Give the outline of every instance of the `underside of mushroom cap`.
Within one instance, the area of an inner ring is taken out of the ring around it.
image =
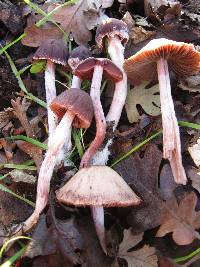
[[[128,41],[129,39],[128,28],[126,23],[120,20],[113,18],[109,18],[105,20],[104,20],[102,24],[97,28],[96,33],[95,39],[97,44],[99,48],[103,50],[105,44],[104,44],[106,36],[108,38],[116,37],[115,36],[115,35],[118,36],[124,46]]]
[[[68,64],[69,64],[72,70],[74,70],[80,62],[92,56],[92,55],[91,51],[85,46],[81,45],[76,48],[71,51],[73,52],[71,52],[68,60]]]
[[[51,110],[60,118],[62,118],[67,111],[70,111],[75,117],[73,122],[73,126],[77,128],[89,128],[90,125],[92,120],[94,111],[93,110],[93,106],[91,98],[85,91],[78,89],[72,88],[74,89],[67,90],[62,93],[55,98],[50,105]]]
[[[65,66],[67,65],[67,62],[69,55],[67,47],[61,39],[56,40],[54,39],[50,39],[43,43],[42,43],[35,53],[33,57],[34,60],[41,60],[41,59],[45,60],[49,60],[57,64],[59,64]]]
[[[123,207],[137,205],[141,202],[140,198],[136,195],[119,174],[109,167],[105,166],[92,166],[87,168],[83,168],[76,173],[62,188],[56,191],[56,196],[59,202],[71,205],[78,206],[93,206],[116,207]]]
[[[184,76],[193,74],[197,72],[200,68],[200,54],[195,48],[192,44],[188,44],[183,42],[178,42],[170,40],[164,38],[156,39],[151,41],[137,53],[124,61],[124,68],[126,72],[128,77],[134,84],[138,84],[143,80],[150,80],[157,79],[157,66],[156,62],[161,58],[166,59],[168,63],[170,69],[174,71],[178,75]]]
[[[90,57],[81,62],[74,71],[74,74],[78,76],[80,78],[84,80],[85,79],[91,79],[93,75],[94,67],[97,65],[101,65],[104,70],[104,72],[103,73],[106,78],[112,80],[113,82],[117,82],[122,80],[123,78],[123,74],[121,70],[110,60],[106,58],[98,58]]]

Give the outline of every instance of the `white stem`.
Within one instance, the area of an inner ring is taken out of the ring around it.
[[[87,150],[83,156],[81,162],[80,167],[87,167],[90,163],[91,160],[97,151],[98,149],[102,144],[104,140],[106,132],[106,123],[103,109],[101,104],[100,97],[101,92],[100,92],[103,73],[103,67],[99,65],[95,65],[93,75],[90,94],[93,104],[96,123],[96,134],[95,138],[92,142]]]
[[[74,75],[73,76],[72,81],[71,88],[75,88],[80,89],[81,88],[82,78],[81,80],[78,76]]]
[[[56,115],[51,110],[49,106],[52,101],[56,96],[55,76],[55,64],[49,60],[47,62],[45,73],[45,80],[46,98],[47,105],[48,119],[49,138],[50,139],[51,134],[54,132],[56,127],[58,123],[58,119]]]
[[[106,254],[107,254],[106,241],[105,235],[104,218],[104,210],[102,206],[90,206],[94,223],[97,235],[100,242],[102,248],[105,253]]]
[[[106,117],[106,121],[109,122],[113,122],[113,131],[115,130],[119,122],[121,115],[123,107],[124,107],[127,95],[127,76],[123,69],[124,57],[124,47],[121,43],[120,39],[116,36],[111,38],[108,41],[108,52],[110,56],[112,61],[120,68],[123,74],[123,79],[115,84],[115,89],[112,102],[108,113]],[[93,158],[93,164],[96,165],[106,165],[108,161],[110,153],[110,147],[114,139],[110,139],[102,149],[103,150],[97,151],[97,152]]]
[[[122,110],[125,104],[126,99],[127,95],[127,76],[124,70],[123,71],[124,55],[124,47],[121,43],[120,39],[116,36],[111,38],[108,41],[108,52],[111,58],[115,65],[117,65],[123,73],[123,78],[121,82],[116,83],[115,90],[113,97],[113,100],[111,104],[110,109],[106,117],[106,121],[110,122],[114,122],[113,130],[115,130],[118,124],[119,120],[121,116]]]
[[[182,164],[181,146],[179,128],[177,120],[175,113],[173,101],[171,93],[171,88],[169,74],[167,61],[161,58],[157,62],[157,66],[159,85],[160,91],[161,111],[162,115],[163,137],[163,157],[169,160],[172,170],[175,182],[181,184],[186,184],[187,179],[184,168]]]
[[[37,223],[40,214],[43,210],[48,202],[48,198],[50,186],[50,182],[56,162],[56,160],[64,144],[68,143],[67,148],[68,152],[72,147],[71,142],[71,127],[74,117],[74,115],[68,112],[66,112],[59,124],[56,128],[55,132],[52,134],[52,138],[50,140],[48,150],[46,154],[40,170],[38,179],[37,190],[36,204],[35,209],[32,215],[26,220],[25,225],[24,231],[28,231]]]

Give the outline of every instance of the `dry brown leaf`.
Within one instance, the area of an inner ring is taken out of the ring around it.
[[[9,123],[10,119],[14,117],[13,110],[14,109],[9,108],[4,111],[1,111],[0,114],[0,129],[1,129]]]
[[[135,236],[133,235],[132,234],[130,229],[126,230],[124,230],[124,237],[122,242],[119,247],[118,256],[120,258],[122,258],[126,260],[128,264],[128,267],[154,267],[158,266],[157,262],[158,260],[156,255],[155,254],[155,248],[146,245],[140,249],[132,251],[128,251],[135,246],[142,240],[143,234],[143,233],[140,234]]]
[[[10,177],[11,175],[12,181],[13,181],[17,183],[20,182],[31,184],[35,184],[36,182],[36,177],[27,173],[23,170],[18,170],[16,169],[9,172]]]
[[[162,237],[169,233],[172,233],[173,240],[179,245],[187,245],[191,243],[197,236],[199,239],[199,234],[194,230],[200,228],[200,212],[196,212],[195,209],[197,201],[197,197],[195,193],[191,192],[190,194],[186,195],[186,197],[181,201],[179,205],[175,199],[170,201],[167,201],[168,208],[168,212],[162,217],[162,223],[156,235],[158,237]]]
[[[186,90],[192,92],[200,92],[200,73],[198,73],[198,74],[190,76],[183,80],[181,80],[178,84],[179,88],[183,89],[181,90]]]
[[[188,177],[190,178],[192,182],[192,186],[200,193],[200,170],[199,170],[195,168],[192,167],[188,169],[187,172]]]
[[[188,148],[189,153],[197,167],[199,167],[200,165],[200,138],[199,138],[196,143],[197,144],[195,144]]]
[[[90,31],[92,29],[96,26],[100,17],[102,13],[101,7],[103,1],[95,1],[89,0],[91,1],[80,0],[77,4],[65,6],[55,11],[51,18],[54,21],[67,33],[72,33],[73,37],[77,44],[81,44],[85,45],[92,39],[92,35]],[[22,42],[25,45],[35,47],[39,46],[41,43],[50,38],[54,39],[61,38],[63,34],[61,30],[57,27],[51,23],[46,22],[45,25],[39,28],[34,25],[29,25],[25,30],[26,35]],[[47,13],[52,11],[60,6],[59,4],[52,4],[48,6],[48,11]],[[35,15],[34,19],[28,20],[34,22],[35,22]]]
[[[139,104],[143,109],[146,113],[152,116],[158,116],[160,113],[160,96],[158,95],[159,91],[159,87],[158,84],[153,86],[153,87],[146,89],[147,84],[149,83],[146,81],[145,81],[138,86],[135,86],[133,89],[129,90],[125,106],[129,122],[131,123],[136,122],[140,119],[140,115],[137,109],[137,105]]]

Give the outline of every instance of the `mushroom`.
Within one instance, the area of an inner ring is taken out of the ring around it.
[[[99,48],[103,50],[107,43],[107,49],[110,57],[113,62],[117,66],[122,70],[123,74],[123,79],[116,84],[113,99],[108,113],[106,117],[106,122],[113,122],[113,131],[115,130],[118,124],[121,114],[122,110],[124,106],[127,94],[127,78],[126,74],[123,69],[124,57],[124,45],[128,42],[129,38],[128,29],[126,23],[120,20],[112,18],[107,19],[102,21],[102,24],[97,28],[95,40]]]
[[[50,184],[50,182],[56,162],[57,157],[58,157],[63,146],[66,143],[68,152],[71,148],[71,132],[72,124],[77,128],[87,128],[90,126],[93,116],[93,107],[91,99],[89,95],[85,91],[78,89],[72,89],[62,93],[54,99],[50,105],[51,110],[58,116],[61,120],[53,134],[51,139],[49,143],[49,147],[41,167],[40,170],[38,179],[36,205],[33,214],[26,220],[24,230],[25,232],[32,228],[37,222],[40,214],[43,210],[47,204]]]
[[[111,60],[103,58],[95,58],[91,57],[81,62],[77,67],[74,72],[74,74],[83,80],[86,79],[92,79],[90,95],[92,99],[93,104],[96,123],[96,134],[95,138],[92,142],[87,150],[84,154],[81,161],[80,168],[84,167],[89,166],[91,160],[94,155],[98,149],[102,144],[104,140],[106,131],[106,123],[103,110],[100,99],[100,92],[102,77],[104,72],[106,77],[114,81],[115,83],[122,80],[123,75],[121,71]]]
[[[82,45],[80,45],[71,52],[68,60],[68,64],[71,68],[73,72],[80,63],[80,62],[92,56],[92,54],[88,48]],[[73,74],[72,85],[71,83],[71,88],[79,88],[81,87],[81,83],[82,81],[78,76],[74,75]]]
[[[173,103],[171,92],[171,88],[168,67],[178,75],[184,76],[193,74],[200,69],[200,53],[196,51],[193,45],[181,42],[177,42],[163,38],[159,39],[155,39],[151,41],[137,53],[124,61],[124,68],[129,78],[134,84],[139,83],[143,80],[152,80],[158,77],[160,92],[161,107],[163,131],[163,154],[164,158],[169,160],[172,170],[175,182],[181,184],[186,184],[187,179],[182,162],[180,136],[179,129]]]
[[[66,65],[67,65],[68,53],[67,47],[61,39],[57,40],[53,39],[49,39],[40,45],[40,46],[35,53],[33,57],[34,60],[46,60],[45,79],[46,98],[47,104],[48,120],[49,136],[49,140],[57,125],[58,120],[57,116],[53,113],[49,107],[50,104],[52,100],[56,97],[55,74],[55,64]]]
[[[62,188],[56,191],[56,196],[58,201],[68,205],[81,206],[90,206],[97,234],[104,252],[107,253],[105,238],[104,219],[104,214],[103,207],[124,207],[138,205],[141,201],[139,197],[134,193],[119,174],[109,167],[105,166],[92,166],[87,168],[83,168],[76,173]]]

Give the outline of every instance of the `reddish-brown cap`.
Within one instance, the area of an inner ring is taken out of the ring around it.
[[[101,25],[97,28],[96,33],[95,39],[97,44],[99,48],[103,50],[105,43],[105,39],[114,37],[116,35],[120,38],[121,42],[125,45],[128,41],[129,39],[128,28],[126,23],[120,20],[113,18],[109,18],[105,20],[104,20]]]
[[[92,56],[92,54],[90,50],[86,47],[82,45],[80,45],[71,52],[68,60],[68,63],[72,70],[73,70],[77,67],[80,62]]]
[[[93,206],[116,207],[123,207],[137,205],[141,202],[140,198],[136,195],[119,174],[109,167],[107,166],[92,166],[87,168],[83,168],[76,173],[61,189],[57,190],[56,195],[57,199],[61,202],[66,204],[78,206]]]
[[[105,58],[95,58],[91,57],[81,62],[74,71],[74,74],[82,79],[82,80],[87,79],[91,79],[93,75],[93,71],[95,66],[98,65],[102,66],[104,70],[104,74],[106,78],[111,80],[115,82],[117,82],[123,79],[123,74],[121,70],[110,60]]]
[[[166,59],[168,62],[169,68],[174,71],[178,75],[190,75],[196,73],[200,68],[200,53],[196,50],[192,44],[188,44],[183,42],[178,42],[170,40],[164,38],[156,39],[151,41],[137,53],[124,61],[124,68],[126,72],[129,79],[133,81],[133,83],[137,84],[144,80],[151,80],[157,78],[157,61],[161,58]]]
[[[93,110],[93,106],[92,101],[89,95],[85,91],[78,89],[72,88],[74,89],[67,90],[62,93],[54,99],[50,105],[51,110],[60,118],[62,118],[67,111],[68,111],[72,112],[75,116],[73,123],[74,127],[79,128],[89,128],[90,125],[92,120],[94,111]]]
[[[57,64],[64,65],[64,66],[67,65],[67,62],[69,55],[67,47],[61,39],[56,40],[54,39],[50,39],[43,43],[42,43],[35,53],[33,57],[34,60],[41,60],[39,59],[49,60]]]

